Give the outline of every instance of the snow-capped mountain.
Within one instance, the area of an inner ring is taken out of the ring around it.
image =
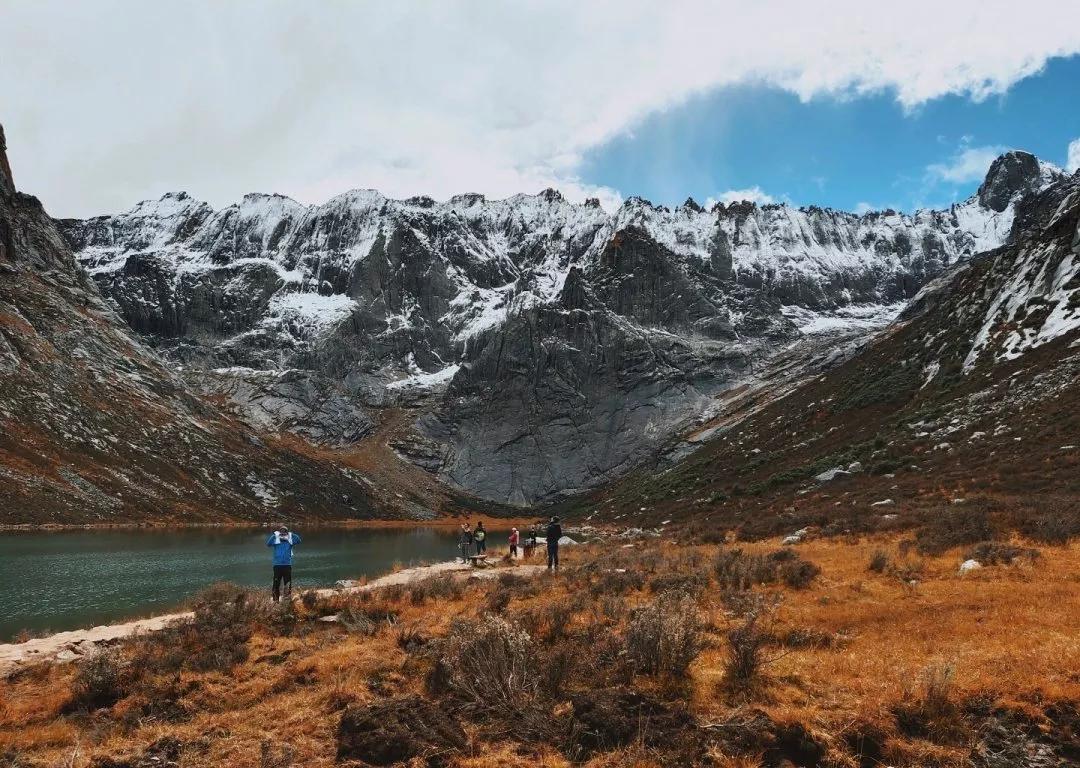
[[[572,205],[553,190],[491,202],[478,195],[392,200],[372,191],[354,191],[312,207],[275,195],[247,195],[240,203],[217,211],[181,192],[139,204],[121,215],[58,222],[80,262],[133,328],[203,381],[203,389],[227,393],[250,421],[340,444],[360,440],[387,406],[412,405],[417,416],[413,433],[396,444],[401,452],[450,482],[489,498],[525,503],[584,488],[615,476],[649,455],[679,427],[706,412],[713,397],[809,331],[843,324],[851,317],[872,328],[951,265],[1006,242],[1019,200],[1063,177],[1059,171],[1020,151],[996,159],[976,196],[949,209],[857,215],[827,209],[741,203],[704,210],[691,199],[674,211],[634,197],[610,214],[595,201]]]

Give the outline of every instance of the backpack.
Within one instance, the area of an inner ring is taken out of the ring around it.
[[[486,532],[482,529],[478,529],[475,533],[475,537],[476,541],[484,541],[486,536]]]

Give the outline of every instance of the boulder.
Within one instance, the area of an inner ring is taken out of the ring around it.
[[[976,560],[972,559],[967,559],[959,566],[959,573],[963,575],[980,569],[984,566]]]
[[[852,473],[841,467],[834,467],[815,476],[815,482],[822,483],[829,482],[840,476],[849,475]]]

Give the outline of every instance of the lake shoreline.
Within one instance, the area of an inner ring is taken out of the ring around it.
[[[195,615],[190,611],[176,611],[157,615],[80,629],[62,631],[20,642],[0,643],[0,678],[8,676],[29,664],[71,662],[90,654],[100,645],[107,645],[138,634],[162,631],[175,622],[187,620]],[[407,584],[449,573],[464,578],[488,578],[510,570],[522,576],[533,576],[545,570],[543,566],[531,564],[514,564],[501,568],[474,568],[455,559],[388,572],[376,578],[347,586],[320,588],[297,591],[292,598],[296,601],[304,591],[312,591],[321,596],[371,591],[386,586]]]
[[[439,528],[455,528],[466,522],[473,524],[483,522],[486,527],[493,530],[507,530],[512,527],[527,527],[545,520],[547,516],[511,518],[476,515],[470,516],[441,518],[429,520],[383,519],[371,520],[353,520],[283,521],[294,530]],[[239,521],[176,523],[164,521],[91,523],[0,524],[0,534],[12,532],[30,532],[34,533],[107,530],[123,531],[200,530],[272,530],[283,522],[261,522]]]

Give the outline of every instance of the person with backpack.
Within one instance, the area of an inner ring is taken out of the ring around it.
[[[486,554],[486,531],[482,521],[478,522],[474,534],[474,538],[476,545],[476,551],[477,555]]]
[[[531,558],[537,545],[537,529],[536,524],[533,524],[527,533],[524,545],[524,556],[527,560]]]
[[[559,541],[562,537],[562,529],[557,516],[552,516],[546,528],[546,540],[548,559],[548,563],[547,567],[549,571],[553,569],[558,570],[559,564]]]
[[[301,537],[297,534],[290,532],[287,526],[282,525],[271,534],[267,541],[267,547],[273,548],[273,573],[272,598],[275,603],[279,602],[283,585],[286,598],[291,596],[292,567],[293,559],[293,547],[301,542]]]
[[[517,558],[518,554],[519,533],[517,528],[512,528],[509,538],[509,549],[510,557],[513,559]]]

